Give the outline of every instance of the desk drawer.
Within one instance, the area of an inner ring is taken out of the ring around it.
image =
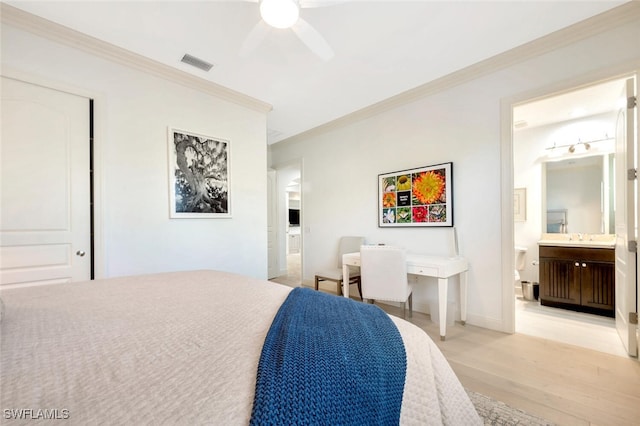
[[[419,266],[413,265],[408,265],[407,268],[407,273],[410,274],[422,275],[426,276],[437,277],[438,275],[438,268],[436,267]]]

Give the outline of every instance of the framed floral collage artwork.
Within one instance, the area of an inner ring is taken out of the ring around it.
[[[453,164],[449,163],[440,164],[378,175],[379,198],[378,203],[378,227],[449,227],[453,225],[452,169]]]

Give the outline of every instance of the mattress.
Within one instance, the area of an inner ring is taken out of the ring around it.
[[[84,282],[6,290],[0,293],[6,309],[1,324],[0,368],[2,424],[33,424],[33,420],[65,419],[65,424],[178,424],[247,425],[250,419],[261,348],[275,314],[292,288],[236,274],[216,271],[189,271],[107,279]],[[421,329],[399,318],[391,317],[401,333],[407,356],[407,371],[401,411],[401,424],[435,424],[481,424],[477,414],[460,383],[437,347]]]

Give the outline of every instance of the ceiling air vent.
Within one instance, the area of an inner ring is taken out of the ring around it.
[[[208,72],[213,66],[214,65],[203,60],[188,54],[185,54],[181,60],[181,62],[185,63],[205,71]]]

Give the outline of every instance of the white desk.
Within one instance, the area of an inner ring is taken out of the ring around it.
[[[462,257],[449,257],[429,256],[409,253],[407,256],[407,273],[412,274],[438,278],[439,313],[440,329],[440,336],[441,340],[445,340],[446,332],[447,304],[448,292],[448,281],[451,276],[460,275],[460,294],[461,318],[463,326],[466,322],[467,282],[468,261]],[[349,283],[349,266],[360,266],[360,252],[344,254],[342,259],[343,269],[343,283]],[[349,298],[349,286],[344,284],[343,289],[344,296]]]

